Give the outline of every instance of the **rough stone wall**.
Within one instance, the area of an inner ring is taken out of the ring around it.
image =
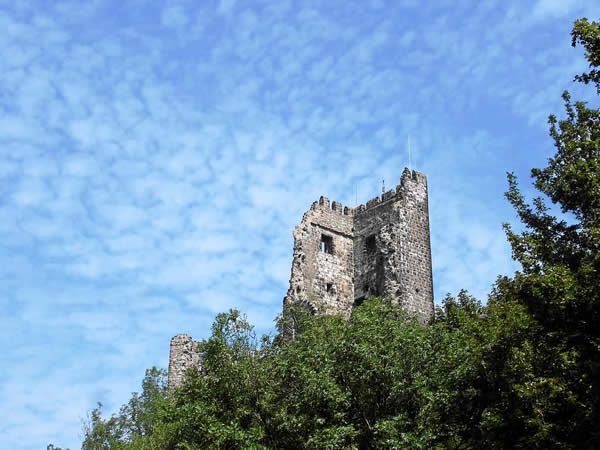
[[[401,245],[402,225],[399,221],[401,205],[394,195],[382,202],[380,198],[376,198],[368,202],[366,207],[357,207],[355,223],[354,250],[355,265],[354,270],[355,294],[355,301],[358,305],[365,299],[373,296],[392,295],[398,297],[403,283],[399,276],[398,267]]]
[[[417,314],[417,317],[423,321],[428,320],[434,313],[432,270],[427,182],[425,175],[415,171],[411,173],[405,169],[401,180],[403,212],[403,220],[406,225],[404,229],[404,236],[407,248],[401,254],[400,269],[405,285],[404,295],[401,299],[402,305],[406,311]]]
[[[200,368],[200,354],[195,350],[197,342],[193,341],[191,337],[185,334],[180,334],[175,336],[171,339],[169,360],[168,377],[168,389],[172,390],[183,383],[185,379],[185,373],[189,368],[196,367]]]
[[[428,320],[433,313],[433,290],[428,209],[427,180],[423,174],[405,169],[396,190],[391,190],[359,207],[355,210],[354,231],[354,271],[355,303],[359,304],[366,298],[373,296],[388,296],[394,298],[408,313],[415,314],[421,322]]]
[[[391,190],[354,209],[344,208],[337,202],[330,203],[327,198],[321,197],[319,203],[315,202],[294,231],[294,252],[289,290],[284,300],[284,305],[293,304],[307,307],[313,312],[332,314],[340,313],[348,318],[353,307],[372,296],[391,296],[408,312],[415,315],[422,321],[428,320],[433,313],[433,290],[428,209],[427,180],[423,174],[405,169],[396,190]],[[333,244],[331,253],[320,247],[323,236],[331,236]]]
[[[314,313],[319,312],[330,314],[348,314],[354,301],[353,280],[353,211],[349,208],[342,209],[342,205],[335,201],[330,204],[329,198],[321,197],[318,203],[314,202],[309,211],[304,214],[301,224],[294,229],[294,249],[290,285],[283,305],[293,304],[305,307]]]

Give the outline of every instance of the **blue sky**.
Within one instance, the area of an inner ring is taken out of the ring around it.
[[[44,448],[49,442],[77,449],[81,438],[81,421],[98,400],[113,412],[139,387],[146,367],[167,367],[170,337],[183,331],[199,339],[207,336],[214,314],[234,307],[246,312],[261,333],[271,329],[287,289],[292,252],[292,229],[320,194],[354,207],[380,193],[382,177],[393,187],[407,163],[406,140],[411,135],[414,167],[428,176],[436,301],[464,287],[483,300],[497,275],[515,271],[500,223],[516,219],[504,198],[506,171],[514,171],[530,194],[529,169],[542,166],[554,150],[547,134],[547,115],[562,112],[561,91],[569,88],[577,99],[585,95],[570,80],[585,68],[582,49],[571,49],[569,35],[573,19],[598,13],[599,2],[567,0],[509,1],[217,1],[0,1],[0,299],[3,313],[0,317],[0,390],[2,447],[14,449]]]

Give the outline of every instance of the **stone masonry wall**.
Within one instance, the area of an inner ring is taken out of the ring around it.
[[[428,201],[427,180],[425,175],[415,171],[411,173],[406,169],[403,173],[401,182],[403,221],[406,225],[404,229],[404,241],[408,247],[401,252],[400,271],[405,284],[404,295],[401,299],[401,305],[408,313],[416,313],[418,318],[423,321],[428,320],[434,314],[433,286]]]
[[[373,296],[393,297],[408,313],[415,314],[418,319],[425,322],[433,315],[433,290],[426,177],[415,171],[411,172],[405,169],[400,183],[395,190],[391,190],[357,208],[354,217],[354,273],[355,303],[359,304],[366,298]]]
[[[340,314],[348,315],[354,300],[353,281],[353,252],[352,229],[353,225],[352,210],[348,208],[342,209],[342,205],[335,201],[330,204],[329,198],[321,197],[318,203],[314,202],[309,211],[305,213],[300,224],[294,229],[294,253],[292,265],[290,285],[283,305],[294,304],[308,308],[312,312],[322,312],[328,314]]]
[[[168,377],[168,389],[172,391],[176,387],[180,385],[184,382],[186,370],[193,367],[200,368],[200,355],[196,350],[196,346],[197,342],[193,341],[192,338],[185,334],[175,335],[171,340],[169,360]]]

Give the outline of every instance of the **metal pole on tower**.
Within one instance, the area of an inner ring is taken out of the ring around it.
[[[411,152],[410,139],[410,135],[408,135],[408,147],[409,165],[409,169],[412,173],[411,160]]]

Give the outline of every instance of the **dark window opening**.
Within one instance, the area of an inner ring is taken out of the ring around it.
[[[367,254],[371,255],[375,253],[376,249],[376,240],[374,235],[366,238],[365,243],[365,247]]]
[[[333,238],[330,236],[322,235],[321,238],[321,251],[325,253],[332,254],[333,254]]]
[[[327,283],[326,286],[326,291],[327,293],[331,293],[331,292],[333,288],[333,284],[331,283]]]
[[[296,289],[296,293],[300,293],[300,286],[297,286]]]
[[[363,289],[363,293],[364,293],[366,297],[378,297],[380,294],[377,284],[369,285],[371,284],[365,284]]]

